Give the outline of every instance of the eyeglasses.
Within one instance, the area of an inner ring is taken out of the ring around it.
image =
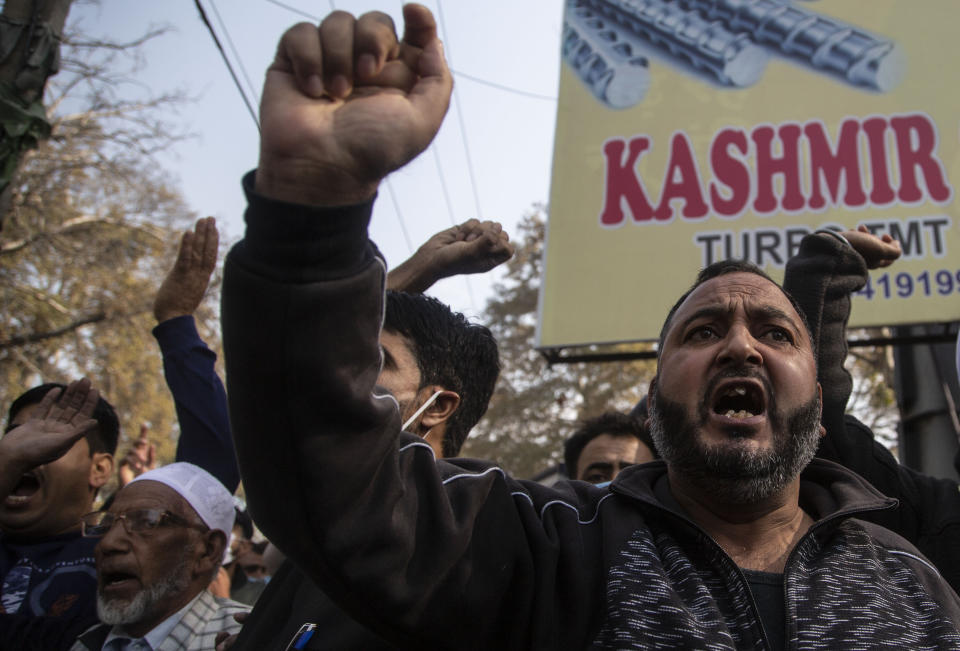
[[[185,519],[167,511],[158,509],[137,509],[118,514],[100,511],[89,513],[81,518],[81,531],[83,537],[99,537],[107,534],[117,521],[122,521],[124,528],[128,534],[138,534],[147,533],[167,524],[197,529],[203,531],[209,529],[204,525],[190,522]]]

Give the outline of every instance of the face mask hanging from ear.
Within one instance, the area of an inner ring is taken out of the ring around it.
[[[405,431],[431,406],[436,399],[444,391],[438,390],[402,425],[402,429]]]

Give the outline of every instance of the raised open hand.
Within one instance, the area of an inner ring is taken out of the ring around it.
[[[268,197],[302,204],[341,205],[370,199],[382,178],[423,151],[438,131],[448,106],[452,83],[431,12],[421,5],[411,4],[404,6],[405,34],[399,42],[391,18],[382,12],[372,12],[357,18],[340,10],[329,15],[318,27],[304,22],[293,27],[282,36],[274,62],[268,70],[261,103],[261,148],[256,180],[256,191]]]
[[[140,425],[140,436],[120,462],[118,468],[118,474],[119,486],[122,487],[141,474],[156,467],[156,446],[148,439],[149,427],[145,424]]]
[[[0,454],[8,461],[11,472],[18,475],[60,458],[81,438],[90,430],[98,425],[92,416],[100,395],[87,378],[69,384],[65,390],[51,389],[32,411],[26,421],[7,432],[0,441]]]
[[[175,264],[165,278],[158,291],[154,303],[154,315],[159,323],[179,316],[192,315],[199,305],[209,284],[210,277],[216,265],[219,237],[214,218],[208,217],[198,220],[193,231],[186,231],[183,235]]]

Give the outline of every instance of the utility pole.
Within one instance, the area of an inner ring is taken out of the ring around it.
[[[953,343],[898,345],[894,348],[896,396],[901,413],[899,449],[900,461],[913,469],[937,477],[957,480],[958,476],[954,461],[960,435],[960,419],[957,408],[960,391],[955,364],[956,347]],[[896,328],[897,335],[918,336],[929,335],[942,328],[931,326],[909,326]]]
[[[24,152],[37,145],[39,141],[49,136],[50,130],[43,104],[43,93],[47,79],[58,71],[61,37],[72,0],[6,0],[0,18],[0,230],[9,211],[11,199],[11,182],[15,175]]]

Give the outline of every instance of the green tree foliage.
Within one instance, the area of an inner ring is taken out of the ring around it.
[[[163,376],[158,347],[149,330],[155,325],[150,308],[158,285],[173,261],[179,233],[195,220],[177,191],[151,156],[177,139],[161,117],[184,98],[177,94],[144,97],[128,82],[138,55],[137,46],[156,32],[130,44],[108,44],[72,36],[64,43],[62,71],[48,89],[48,115],[53,128],[51,137],[27,155],[14,181],[11,209],[5,216],[0,256],[0,402],[4,407],[26,388],[44,381],[65,381],[87,374],[120,412],[123,436],[119,452],[125,452],[124,442],[137,438],[140,423],[149,423],[161,461],[171,461],[175,445],[175,414]],[[210,303],[202,316],[211,321],[216,310]],[[209,342],[214,329],[201,327]]]
[[[531,477],[562,460],[563,443],[573,432],[579,421],[612,409],[627,412],[645,395],[655,369],[653,361],[558,364],[550,366],[534,347],[538,297],[546,228],[544,209],[539,207],[523,218],[511,239],[518,243],[516,255],[509,263],[505,279],[495,286],[494,296],[487,304],[485,322],[498,340],[503,371],[488,411],[467,441],[462,455],[494,459],[515,476]]]

